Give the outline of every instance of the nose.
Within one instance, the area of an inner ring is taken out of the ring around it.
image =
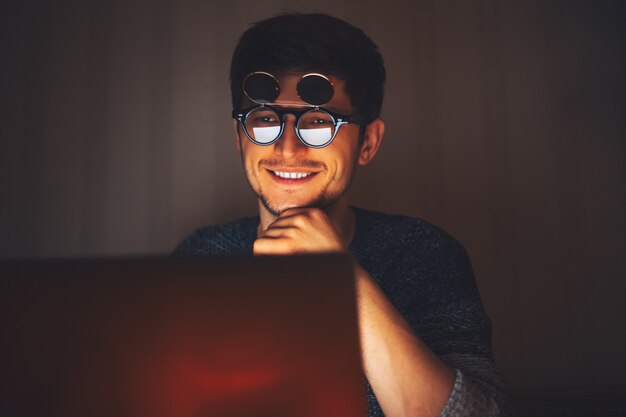
[[[277,154],[281,155],[282,158],[287,159],[291,158],[299,154],[307,151],[308,147],[301,142],[296,133],[295,126],[296,119],[294,115],[286,114],[283,118],[284,123],[285,123],[282,135],[274,145],[274,149]]]

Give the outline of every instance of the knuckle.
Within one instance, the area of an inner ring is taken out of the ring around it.
[[[308,213],[309,216],[314,219],[320,219],[325,217],[325,215],[324,213],[321,209],[317,208],[312,208]]]
[[[296,239],[292,238],[294,237],[288,237],[290,238],[282,239],[279,243],[279,245],[281,253],[293,253],[297,248],[297,244]]]
[[[298,227],[302,227],[306,225],[308,222],[306,215],[302,214],[298,215],[293,218],[293,224]]]

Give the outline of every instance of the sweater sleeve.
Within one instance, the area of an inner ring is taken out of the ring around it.
[[[431,282],[431,302],[421,301],[427,306],[415,312],[420,315],[417,333],[441,359],[457,372],[453,390],[439,417],[491,417],[506,416],[510,414],[504,385],[496,370],[491,349],[491,322],[484,311],[467,252],[456,240],[447,237],[432,261],[437,272]]]
[[[497,417],[510,415],[504,399],[487,393],[480,388],[465,377],[462,371],[456,368],[456,377],[453,389],[449,398],[444,408],[440,414],[440,417],[467,417],[471,416],[482,417]]]

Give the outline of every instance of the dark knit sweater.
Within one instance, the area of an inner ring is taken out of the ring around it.
[[[468,257],[463,247],[441,229],[419,219],[354,208],[356,223],[355,235],[348,249],[362,267],[369,273],[399,312],[403,315],[419,338],[436,354],[456,371],[455,385],[441,416],[498,416],[507,414],[504,390],[493,363],[491,348],[491,324],[484,311]],[[253,244],[257,236],[258,216],[222,225],[202,228],[182,242],[175,250],[175,255],[201,255],[252,254]],[[384,416],[369,384],[367,388],[370,416]]]

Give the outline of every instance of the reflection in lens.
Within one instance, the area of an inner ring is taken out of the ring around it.
[[[312,146],[322,146],[328,143],[333,136],[335,127],[333,118],[327,113],[322,111],[314,110],[306,113],[299,119],[298,126],[299,134],[303,141]]]
[[[263,107],[261,107],[251,111],[246,117],[245,122],[245,129],[255,142],[262,143],[262,144],[271,142],[278,138],[281,129],[279,115],[271,109]]]
[[[332,136],[332,132],[331,128],[322,128],[320,129],[300,129],[299,131],[300,135],[304,141],[308,144],[312,146],[320,146],[324,145],[329,142]]]
[[[280,133],[280,126],[274,126],[272,127],[257,127],[252,129],[252,134],[253,138],[256,142],[263,143],[269,143],[276,139]]]

